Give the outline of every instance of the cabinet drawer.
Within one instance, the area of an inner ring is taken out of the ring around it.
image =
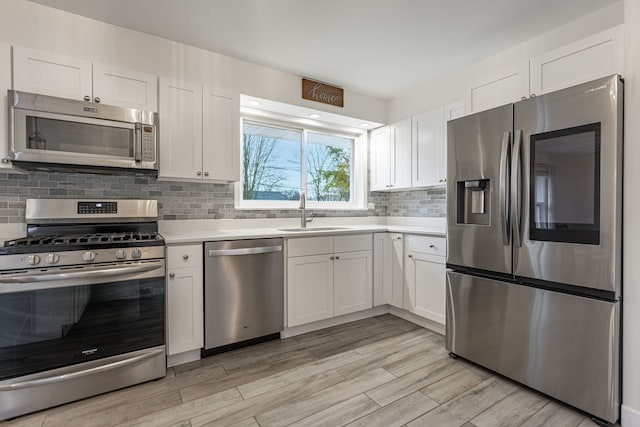
[[[333,237],[314,237],[312,238],[292,238],[287,240],[288,250],[288,257],[293,257],[311,255],[326,254],[333,253],[334,251]]]
[[[406,248],[408,252],[417,252],[446,257],[446,239],[443,237],[428,236],[410,235],[406,235]]]
[[[170,246],[167,247],[167,264],[169,269],[185,267],[193,267],[202,266],[202,256],[203,248],[201,244],[194,244],[192,245]]]
[[[346,252],[359,251],[372,250],[373,243],[372,242],[372,234],[366,234],[364,235],[352,235],[338,236],[334,237],[334,250],[337,254],[337,252]]]

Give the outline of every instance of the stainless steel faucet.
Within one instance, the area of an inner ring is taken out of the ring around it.
[[[304,191],[302,191],[300,197],[300,201],[298,209],[301,210],[301,228],[306,228],[308,222],[309,224],[313,219],[313,214],[311,213],[307,219],[306,210],[306,195]]]

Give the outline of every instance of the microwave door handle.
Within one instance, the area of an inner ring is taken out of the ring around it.
[[[134,159],[136,163],[140,163],[142,159],[141,153],[142,147],[142,127],[141,123],[136,123],[135,126],[133,145]]]
[[[523,132],[520,128],[516,133],[514,144],[512,159],[511,178],[511,221],[512,225],[514,246],[518,247],[522,246],[521,225],[521,190],[520,185],[521,181],[520,177],[521,171],[521,156]]]
[[[511,143],[511,132],[504,132],[502,141],[502,145],[500,163],[500,178],[499,185],[501,212],[501,221],[503,245],[508,246],[510,243],[511,233],[511,226],[508,213],[510,199],[509,198],[509,162]]]

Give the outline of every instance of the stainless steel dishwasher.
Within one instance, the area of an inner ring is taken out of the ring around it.
[[[235,347],[239,344],[247,344],[277,338],[284,327],[284,272],[283,239],[264,239],[209,242],[205,243],[205,281],[204,298],[205,336],[204,355],[211,354]]]

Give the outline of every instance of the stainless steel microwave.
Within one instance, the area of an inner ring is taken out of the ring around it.
[[[27,169],[50,170],[62,169],[87,172],[114,173],[120,171],[157,173],[158,166],[157,133],[157,113],[140,110],[9,90],[8,94],[10,129],[10,159],[17,167]]]

